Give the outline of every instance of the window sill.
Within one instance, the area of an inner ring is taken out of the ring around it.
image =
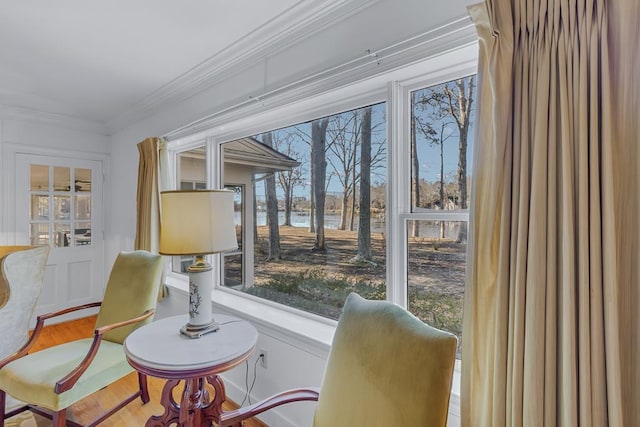
[[[273,304],[224,290],[215,289],[212,294],[214,310],[226,314],[230,314],[248,320],[254,324],[258,330],[280,339],[297,348],[327,359],[335,330],[336,321],[322,321],[314,316],[310,316],[289,310],[285,310]],[[461,361],[456,359],[454,370],[450,402],[448,427],[460,426],[460,395]],[[168,276],[166,282],[171,291],[188,297],[188,283],[184,278],[173,276]]]

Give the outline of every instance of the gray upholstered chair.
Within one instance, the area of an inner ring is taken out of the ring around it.
[[[16,353],[0,361],[0,427],[4,427],[4,420],[27,409],[52,418],[54,427],[75,426],[79,425],[67,419],[66,409],[71,405],[116,381],[133,371],[125,357],[122,344],[127,335],[136,328],[151,320],[155,308],[162,270],[162,257],[144,251],[120,253],[113,266],[106,288],[103,301],[70,308],[38,317],[37,324],[29,341]],[[29,349],[37,339],[45,320],[70,312],[99,306],[100,310],[95,325],[94,337],[66,343],[28,354]],[[139,374],[139,389],[89,425],[94,426],[138,397],[145,403],[149,401],[146,379],[144,375]],[[6,393],[26,403],[23,407],[10,411],[5,411],[5,401]]]
[[[0,246],[0,324],[2,329],[0,333],[0,360],[19,350],[25,343],[29,336],[28,332],[30,319],[32,315],[41,291],[49,249],[48,246],[35,247],[31,246]],[[14,399],[8,399],[5,406],[10,409],[22,404]]]
[[[221,427],[240,426],[242,420],[252,417],[281,404],[306,400],[318,400],[313,427],[365,426],[369,427],[408,426],[442,427],[446,425],[457,341],[454,335],[428,326],[401,307],[385,301],[368,301],[352,293],[347,299],[336,330],[321,388],[314,388],[291,390],[274,396],[258,403],[232,411],[224,412],[221,416]]]

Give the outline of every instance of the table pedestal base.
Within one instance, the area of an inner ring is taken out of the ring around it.
[[[167,381],[163,389],[161,397],[161,403],[166,411],[160,416],[153,416],[146,422],[145,427],[167,427],[171,425],[176,425],[180,427],[210,427],[214,423],[218,423],[223,403],[226,397],[224,384],[217,374],[211,376],[193,378],[185,380],[185,384],[180,403],[176,402],[173,396],[173,390],[179,385],[180,381],[175,379]],[[210,395],[210,387],[207,387],[207,383],[214,389],[213,400]]]

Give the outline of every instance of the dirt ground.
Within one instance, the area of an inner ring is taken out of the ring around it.
[[[315,236],[305,228],[284,226],[280,226],[280,235],[282,260],[265,262],[268,248],[268,228],[264,226],[258,229],[258,243],[256,247],[255,270],[256,284],[266,283],[272,276],[302,272],[311,269],[322,269],[329,275],[340,277],[355,278],[373,283],[384,283],[386,279],[386,241],[383,233],[372,233],[372,247],[373,263],[354,264],[352,260],[357,252],[357,232],[325,229],[326,252],[312,252]],[[464,262],[466,245],[453,242],[421,238],[411,238],[409,242],[409,258],[408,275],[410,288],[427,289],[453,295],[462,295],[464,288]]]

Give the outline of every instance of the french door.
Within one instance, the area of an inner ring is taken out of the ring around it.
[[[35,245],[49,245],[50,251],[43,287],[34,316],[72,306],[100,300],[104,290],[102,196],[103,174],[101,161],[16,153],[15,216],[16,230],[22,241]]]

